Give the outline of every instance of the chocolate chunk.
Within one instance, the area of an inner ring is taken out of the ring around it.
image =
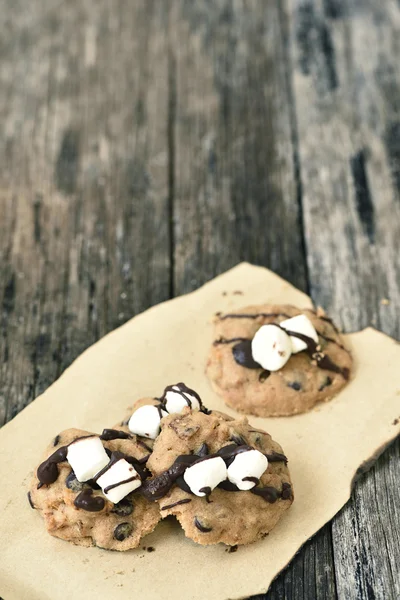
[[[296,391],[300,391],[302,388],[302,387],[301,383],[297,381],[292,381],[294,382],[287,382],[287,384],[286,385]]]
[[[232,353],[235,361],[240,365],[247,368],[252,369],[261,369],[261,366],[253,359],[251,345],[251,340],[247,340],[236,344],[232,347]]]
[[[332,379],[328,376],[327,376],[324,381],[320,386],[318,389],[318,391],[320,391],[324,390],[324,389],[332,384]]]
[[[114,529],[114,538],[118,541],[123,541],[131,535],[133,531],[133,526],[131,523],[125,522],[120,524]]]
[[[207,456],[209,453],[209,449],[206,443],[203,443],[200,447],[195,453],[197,456],[202,457]]]
[[[119,516],[127,516],[131,514],[132,514],[134,507],[132,502],[129,498],[125,498],[121,500],[116,504],[115,504],[112,511],[111,512],[116,514]]]
[[[212,529],[212,528],[206,525],[205,522],[198,517],[196,516],[194,519],[194,523],[197,529],[203,533],[207,533],[213,530]]]
[[[66,487],[74,492],[78,493],[82,491],[84,488],[84,484],[78,481],[73,471],[71,471],[68,476],[67,476],[65,481]]]
[[[54,438],[53,445],[53,446],[57,446],[59,444],[60,440],[60,435],[58,435]]]
[[[286,465],[288,461],[286,456],[284,454],[273,451],[269,452],[271,453],[266,453],[265,455],[269,462],[284,462]]]
[[[31,494],[32,493],[28,492],[27,495],[28,500],[30,505],[32,509],[35,509],[35,507],[32,501]]]
[[[98,512],[102,510],[105,505],[105,501],[103,497],[99,496],[93,496],[93,489],[87,488],[82,491],[74,500],[74,504],[78,509],[82,509],[91,512]]]

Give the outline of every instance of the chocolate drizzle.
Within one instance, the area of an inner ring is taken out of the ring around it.
[[[303,334],[286,330],[289,335],[297,338],[304,342],[307,346],[305,350],[312,359],[316,361],[316,364],[319,368],[339,373],[343,376],[346,381],[349,377],[349,368],[342,368],[337,365],[325,354],[320,351],[320,346],[311,338]]]
[[[105,505],[105,501],[103,497],[99,496],[93,496],[93,491],[91,488],[87,488],[80,492],[74,501],[74,505],[79,509],[85,510],[89,512],[98,512],[102,510]]]
[[[280,328],[290,336],[297,338],[304,342],[307,345],[305,350],[312,360],[315,360],[317,367],[341,374],[345,380],[349,380],[349,369],[345,367],[343,368],[334,363],[326,354],[320,351],[320,346],[311,338],[303,334],[284,329],[277,323],[267,323],[270,325],[274,325]],[[232,354],[237,364],[249,369],[262,369],[261,365],[253,359],[252,350],[252,340],[246,338],[241,341],[232,347]],[[284,314],[272,314],[260,313],[256,315],[227,315],[220,317],[221,320],[225,318],[255,318],[258,316],[268,317],[289,316]],[[263,382],[272,374],[267,370],[262,370],[259,376],[259,381]],[[317,332],[319,336],[330,342],[335,343],[340,347],[347,351],[341,344],[332,339]],[[234,338],[228,341],[222,338],[213,343],[229,343],[241,338]],[[297,390],[299,388],[293,387]]]
[[[260,374],[259,376],[259,380],[262,384],[270,375],[272,373],[268,370],[264,369]]]
[[[136,440],[136,441],[138,445],[142,446],[144,448],[150,453],[153,451],[151,447],[143,441],[139,439]]]
[[[177,457],[172,466],[168,469],[152,479],[149,479],[144,482],[139,490],[145,498],[151,501],[158,500],[165,496],[170,490],[179,477],[182,476],[186,468],[190,466],[200,458],[195,455],[182,455]]]
[[[28,501],[32,509],[35,509],[35,507],[32,501],[31,494],[29,491],[27,494]]]
[[[101,435],[100,434],[100,439],[104,441],[112,441],[116,439],[132,439],[132,436],[128,433],[123,431],[112,429],[103,429],[103,431]]]
[[[115,483],[105,487],[103,491],[104,491],[105,494],[109,492],[109,491],[118,487],[124,484],[129,483],[140,478],[138,474],[131,477],[121,481]]]
[[[263,487],[253,487],[250,492],[261,497],[269,503],[275,503],[280,496],[280,491],[275,488],[271,486],[267,486]]]
[[[192,408],[192,401],[190,396],[194,396],[199,402],[201,407],[201,401],[199,395],[193,390],[189,389],[182,381],[180,383],[172,385],[167,386],[164,390],[163,394],[160,399],[159,399],[163,409],[165,409],[166,400],[166,396],[169,391],[176,393],[182,396],[186,403],[189,408]]]
[[[188,499],[183,499],[171,504],[161,507],[160,510],[168,510],[178,505],[189,503],[192,501],[191,499],[187,498]]]
[[[290,318],[290,316],[285,313],[262,313],[248,314],[242,313],[238,314],[230,313],[232,314],[218,315],[219,320],[234,319],[256,319],[260,317],[267,318],[276,318],[282,316],[286,318]]]
[[[65,461],[67,456],[68,446],[62,446],[47,458],[44,462],[40,464],[37,470],[37,475],[39,482],[43,485],[48,485],[55,482],[57,480],[59,473],[57,464]]]
[[[249,338],[239,337],[228,339],[221,337],[220,338],[214,341],[213,344],[214,345],[219,345],[228,344],[236,342],[244,342],[249,340]]]
[[[292,489],[290,484],[285,481],[282,485],[282,490],[280,491],[275,488],[271,486],[257,487],[253,487],[250,492],[261,497],[269,503],[274,503],[280,498],[284,500],[291,499],[292,497]]]
[[[250,476],[242,478],[242,481],[249,481],[255,484],[256,485],[258,485],[259,481],[259,478],[251,476]]]
[[[253,448],[245,444],[241,445],[234,443],[223,447],[214,454],[201,457],[197,455],[182,455],[178,456],[171,467],[154,478],[144,481],[139,490],[145,498],[151,501],[159,500],[169,493],[174,484],[178,485],[185,492],[192,494],[192,491],[184,479],[183,475],[186,469],[195,464],[217,457],[221,457],[228,468],[236,456],[241,453],[253,450]],[[291,497],[291,485],[284,483],[282,487],[282,492],[271,486],[259,487],[255,487],[249,491],[264,498],[267,502],[274,503],[278,498],[287,499]],[[229,492],[235,492],[242,491],[234,484],[227,479],[219,483],[217,487]],[[270,462],[282,462],[287,463],[287,459],[285,455],[271,450],[271,454],[264,454]],[[209,498],[212,491],[210,487],[206,486],[198,490],[205,494],[206,502],[211,502]],[[184,499],[173,504],[162,507],[161,510],[166,510],[180,504],[184,504],[191,499]],[[259,479],[251,476],[243,478],[243,481],[250,481],[259,486]],[[241,442],[243,438],[237,434],[234,434],[238,442]]]

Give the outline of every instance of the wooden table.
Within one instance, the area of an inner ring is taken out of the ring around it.
[[[400,276],[400,6],[395,0],[270,0],[124,1],[110,0],[0,0],[0,117],[1,387],[0,420],[4,423],[45,390],[87,346],[147,307],[193,289],[242,260],[267,266],[312,296],[348,332],[370,324],[400,339]],[[400,597],[400,491],[399,443],[395,443],[359,482],[348,505],[303,548],[263,599],[391,599]]]

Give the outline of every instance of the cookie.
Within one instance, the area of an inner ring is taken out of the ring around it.
[[[28,496],[31,507],[37,509],[44,519],[48,532],[54,536],[84,546],[97,546],[101,548],[121,551],[137,547],[144,536],[152,531],[160,520],[160,513],[158,505],[148,501],[139,493],[142,482],[148,474],[144,468],[150,452],[137,443],[136,436],[128,434],[118,427],[114,430],[106,429],[101,436],[77,429],[69,429],[56,436],[47,449],[42,463],[35,472]],[[91,472],[100,469],[96,476],[83,482],[77,479],[86,479]],[[68,460],[74,464],[74,472]]]
[[[162,518],[173,514],[182,526],[187,537],[202,545],[222,543],[232,546],[251,543],[266,536],[293,502],[292,487],[286,459],[280,446],[272,440],[270,435],[251,426],[245,417],[234,419],[218,412],[205,413],[184,408],[183,413],[166,416],[161,423],[161,431],[154,443],[153,452],[147,464],[154,476],[144,482],[142,492],[148,498],[159,503]]]
[[[227,405],[238,411],[259,416],[285,416],[309,411],[316,403],[332,399],[349,381],[352,365],[352,358],[337,328],[321,309],[299,309],[289,305],[263,305],[246,307],[231,314],[216,314],[214,339],[207,362],[206,372],[215,391],[223,398]]]

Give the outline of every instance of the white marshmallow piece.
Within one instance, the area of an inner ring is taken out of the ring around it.
[[[251,481],[243,481],[244,478],[249,477],[254,477],[259,479],[266,470],[268,466],[268,459],[262,453],[255,449],[237,454],[233,461],[228,468],[227,473],[229,481],[236,485],[241,490],[249,490],[257,484]]]
[[[94,436],[81,439],[74,442],[68,446],[67,456],[67,460],[72,468],[78,481],[83,482],[87,481],[92,478],[109,463],[109,458],[99,437]]]
[[[161,418],[167,416],[166,412],[161,409],[160,413],[158,407],[151,405],[145,405],[138,408],[132,415],[128,423],[128,427],[131,432],[137,435],[151,439],[155,439],[158,435],[160,431],[160,424]]]
[[[200,404],[197,398],[191,394],[186,392],[182,392],[179,387],[175,385],[172,390],[168,390],[165,396],[165,408],[169,414],[177,413],[181,413],[184,408],[189,406],[188,402],[186,401],[185,396],[190,400],[192,410],[200,410]]]
[[[279,325],[286,330],[302,334],[312,339],[318,344],[318,335],[313,325],[306,315],[301,314],[283,321]],[[295,354],[306,349],[308,345],[300,339],[293,336],[290,336],[292,347],[292,353]]]
[[[134,467],[124,459],[121,459],[116,462],[102,475],[97,479],[97,483],[101,487],[103,492],[107,499],[116,504],[131,492],[141,486],[141,480],[139,475]],[[105,491],[107,487],[117,484],[119,484],[108,491]],[[134,480],[124,483],[119,483],[130,479],[135,476]]]
[[[256,333],[251,343],[253,359],[265,369],[269,371],[276,371],[282,368],[290,358],[291,354],[291,339],[284,331],[275,325],[271,324],[263,325]]]
[[[206,495],[202,488],[210,488],[212,490],[221,482],[227,479],[227,469],[225,463],[221,457],[216,457],[203,460],[187,468],[182,476],[194,495],[201,497]]]

